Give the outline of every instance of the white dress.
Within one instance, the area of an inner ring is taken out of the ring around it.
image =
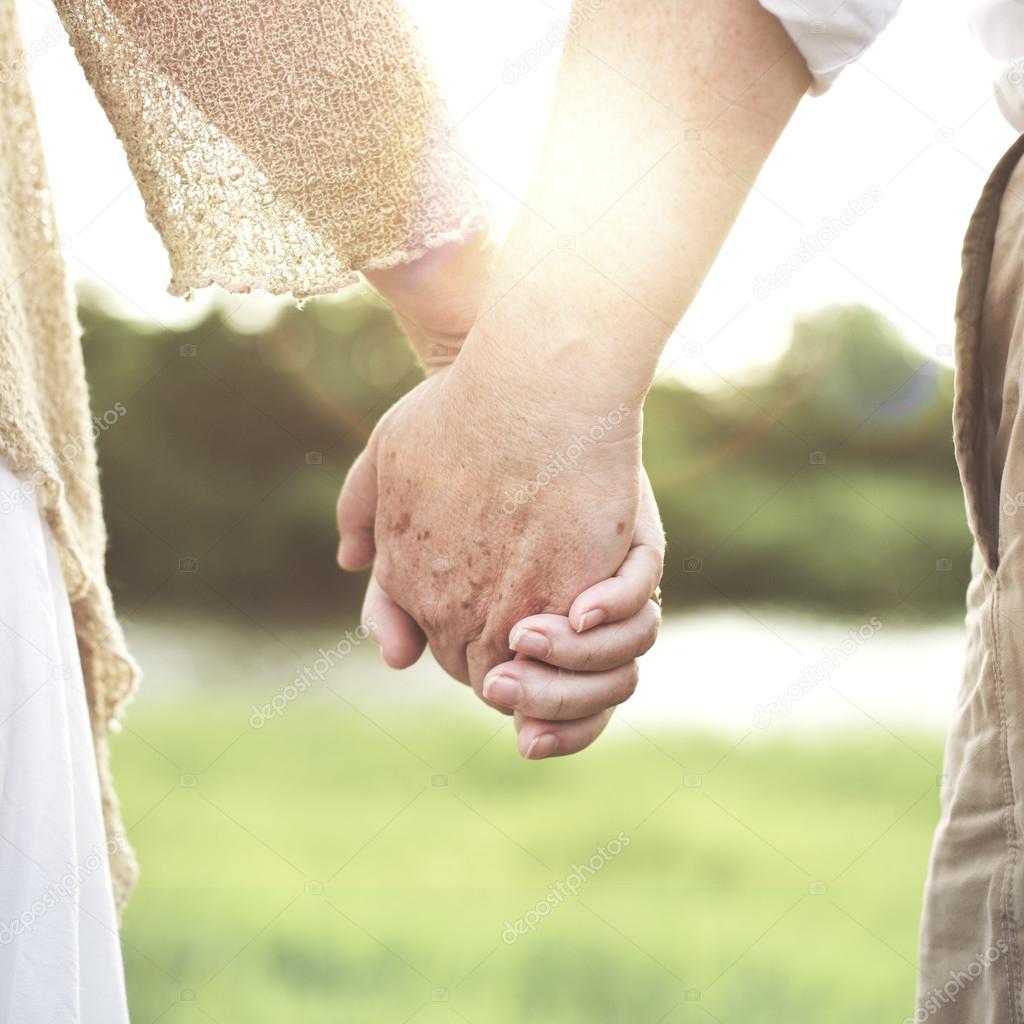
[[[0,462],[0,827],[0,1021],[16,1024],[123,1024],[128,1021],[122,963],[101,811],[96,764],[69,600],[52,541],[30,491]]]

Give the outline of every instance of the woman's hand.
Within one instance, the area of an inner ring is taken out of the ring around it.
[[[580,593],[616,574],[631,549],[643,491],[640,461],[640,412],[620,405],[602,414],[574,410],[571,395],[546,414],[531,398],[529,391],[498,390],[490,374],[474,375],[463,353],[452,368],[425,381],[386,413],[350,473],[339,500],[340,565],[350,571],[374,565],[376,585],[419,625],[441,666],[453,677],[472,684],[481,697],[485,674],[510,657],[510,628],[525,616],[544,612],[564,615]]]
[[[487,233],[481,230],[461,242],[454,242],[430,250],[417,260],[386,269],[366,271],[364,277],[390,306],[410,346],[418,357],[428,375],[450,366],[455,359],[480,311],[484,292],[497,252]]]
[[[637,681],[636,659],[654,643],[661,612],[650,597],[661,575],[664,541],[654,498],[644,476],[640,510],[631,548],[616,575],[591,587],[574,600],[568,616],[548,611],[525,618],[495,644],[489,660],[502,662],[475,686],[488,704],[514,716],[523,755],[535,758],[575,752],[589,745],[606,726],[614,706],[630,696]],[[368,280],[390,302],[407,336],[429,372],[448,370],[480,308],[480,297],[495,254],[483,235],[462,246],[445,246],[413,264],[367,274]],[[376,571],[367,589],[363,615],[389,666],[402,669],[416,662],[427,644],[427,635],[414,618],[383,590]],[[377,436],[358,467],[354,467],[348,484],[347,541],[340,501],[339,518],[343,542],[338,559],[346,568],[365,563],[375,555],[376,499]],[[511,489],[502,501],[504,519],[533,515],[534,497],[526,492],[527,479]],[[494,411],[493,404],[480,405],[475,394],[454,419],[460,423],[477,408]],[[429,567],[436,576],[437,562],[452,570],[451,559],[441,554]],[[413,424],[415,413],[403,411],[408,423]],[[462,619],[472,602],[462,601]],[[356,472],[373,462],[373,472]],[[440,386],[432,382],[424,392]]]
[[[664,536],[653,494],[645,474],[643,495],[632,546],[615,576],[589,588],[574,600],[567,616],[548,613],[528,616],[513,625],[508,642],[516,657],[494,667],[483,679],[482,698],[500,711],[513,714],[521,755],[532,760],[575,753],[590,745],[606,727],[615,707],[630,697],[638,681],[638,658],[654,644],[660,622],[660,608],[652,597],[661,576],[664,554]],[[375,624],[371,632],[389,666],[402,669],[414,663],[424,651],[426,637],[415,621],[392,600],[373,579],[367,591],[362,621]]]
[[[517,652],[515,659],[497,666],[486,675],[483,686],[484,699],[500,709],[513,711],[520,753],[526,758],[538,759],[575,753],[589,746],[603,731],[617,706],[633,695],[640,674],[637,660],[656,642],[662,611],[654,595],[662,574],[665,543],[658,510],[645,473],[643,497],[632,547],[616,575],[586,590],[574,602],[567,617],[549,614],[529,616],[517,623],[510,634],[510,647]]]

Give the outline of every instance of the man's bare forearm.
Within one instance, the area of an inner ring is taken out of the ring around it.
[[[532,401],[602,408],[621,400],[639,403],[651,383],[662,348],[711,267],[761,167],[810,82],[806,66],[777,20],[752,0],[577,0],[533,185],[493,272],[482,314],[460,357],[477,379],[498,379]]]

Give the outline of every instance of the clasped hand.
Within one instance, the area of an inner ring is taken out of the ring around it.
[[[638,680],[637,658],[654,644],[661,610],[652,598],[661,576],[665,544],[656,506],[640,461],[641,413],[621,406],[605,415],[539,407],[529,389],[513,390],[494,380],[463,352],[450,367],[427,378],[384,415],[348,475],[338,502],[339,564],[349,572],[374,567],[362,614],[388,665],[401,669],[415,663],[428,643],[440,666],[496,709],[514,715],[520,753],[530,759],[574,753],[589,745],[604,729],[615,707],[631,696]]]

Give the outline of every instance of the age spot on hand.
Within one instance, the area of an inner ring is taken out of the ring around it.
[[[411,518],[409,512],[405,512],[400,516],[391,522],[390,527],[391,533],[395,536],[401,536],[408,531],[411,524]]]

